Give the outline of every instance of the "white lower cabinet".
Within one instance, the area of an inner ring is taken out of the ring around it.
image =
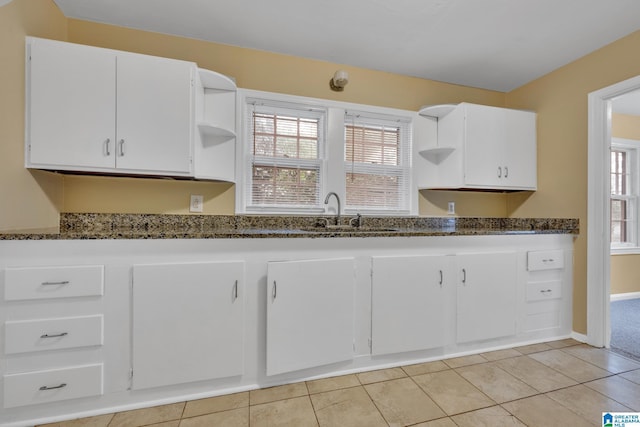
[[[451,262],[454,258],[450,256],[377,256],[372,258],[372,338],[371,353],[375,355],[404,352],[440,347],[444,345],[445,329],[444,321],[445,315],[445,295],[453,284]]]
[[[213,262],[137,265],[133,265],[133,352],[133,372],[132,383],[134,390],[239,375],[243,374],[244,288],[244,261],[239,261]]]
[[[517,278],[517,261],[516,252],[498,252],[488,253],[460,254],[456,256],[458,278],[456,311],[457,315],[456,342],[462,343],[516,335],[516,299],[518,283]]]
[[[533,235],[529,236],[437,236],[431,237],[300,239],[193,239],[85,241],[0,241],[0,408],[0,425],[23,427],[108,412],[114,412],[233,393],[294,382],[401,365],[569,337],[572,318],[572,236]]]
[[[266,372],[269,376],[348,360],[353,357],[354,287],[354,258],[324,259],[280,262],[269,262],[267,280],[267,337]]]

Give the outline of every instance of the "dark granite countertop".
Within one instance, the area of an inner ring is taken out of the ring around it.
[[[394,217],[375,217],[363,216],[361,227],[351,227],[350,220],[355,217],[342,217],[340,226],[333,226],[335,218],[330,216],[273,216],[251,215],[223,216],[201,215],[112,214],[82,214],[62,213],[60,220],[60,231],[51,233],[33,232],[0,233],[0,240],[88,240],[111,239],[201,239],[224,238],[294,238],[379,237],[443,236],[490,235],[579,234],[579,219],[543,218]]]

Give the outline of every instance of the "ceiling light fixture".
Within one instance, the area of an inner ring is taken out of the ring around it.
[[[333,77],[330,81],[330,88],[334,91],[342,92],[344,88],[348,82],[349,77],[347,72],[343,70],[339,70],[335,72]]]

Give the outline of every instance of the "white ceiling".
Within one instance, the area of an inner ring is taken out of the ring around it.
[[[268,0],[54,0],[67,17],[93,21],[315,59],[464,85],[501,91],[512,90],[626,35],[640,29],[640,1],[636,0]]]

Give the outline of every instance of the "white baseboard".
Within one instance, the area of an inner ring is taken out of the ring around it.
[[[584,343],[587,343],[587,335],[581,334],[574,331],[572,331],[571,336],[574,340]]]
[[[640,298],[640,292],[632,292],[628,293],[612,294],[610,296],[610,301],[618,301],[632,299]]]

